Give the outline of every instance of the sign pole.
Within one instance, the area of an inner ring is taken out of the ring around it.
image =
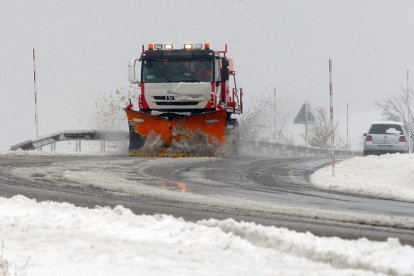
[[[333,93],[332,74],[332,59],[329,59],[329,80],[330,100],[330,118],[331,138],[331,168],[332,166],[331,174],[333,178],[335,175],[335,161],[334,142],[334,138],[333,119]]]
[[[309,103],[307,100],[305,103],[305,146],[308,147],[308,129],[309,113]]]
[[[305,136],[304,134],[305,146],[308,147],[309,145],[309,133],[308,135],[309,129],[309,124],[315,123],[316,121],[315,116],[312,111],[308,100],[306,100],[304,104],[303,104],[294,120],[294,124],[304,124],[305,126]]]

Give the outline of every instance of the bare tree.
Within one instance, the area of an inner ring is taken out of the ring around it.
[[[258,107],[246,111],[240,118],[240,136],[246,139],[257,140],[263,140],[271,142],[286,144],[292,144],[293,140],[287,132],[286,127],[287,116],[286,111],[286,103],[278,103],[278,113],[274,115],[273,99],[270,97],[262,96],[254,106]],[[272,122],[276,121],[276,127]]]
[[[386,99],[381,102],[375,102],[375,105],[381,109],[381,114],[385,120],[398,121],[404,123],[410,130],[412,133],[414,130],[414,119],[413,114],[411,110],[410,103],[410,98],[414,97],[413,91],[410,88],[407,92],[407,89],[402,87],[400,94]]]
[[[317,106],[316,111],[316,119],[317,123],[313,125],[309,128],[308,141],[310,146],[314,147],[325,148],[329,148],[331,144],[331,134],[330,119],[325,109]],[[340,123],[336,122],[334,124],[334,147],[338,149],[344,149],[346,146],[344,142],[337,132],[339,124]],[[305,139],[304,135],[300,136]]]

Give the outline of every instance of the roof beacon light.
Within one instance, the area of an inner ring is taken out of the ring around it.
[[[173,45],[171,44],[165,44],[164,47],[165,50],[172,50],[173,49]]]
[[[149,50],[153,50],[154,49],[154,45],[153,44],[149,44],[148,47]]]
[[[193,45],[191,44],[184,44],[184,49],[189,50],[191,50],[193,47]]]
[[[204,45],[200,44],[194,44],[193,47],[193,49],[202,49],[202,46]]]
[[[209,43],[205,43],[204,46],[205,49],[210,49],[210,44]]]
[[[162,50],[163,49],[163,45],[161,44],[154,44],[154,48],[157,50]]]

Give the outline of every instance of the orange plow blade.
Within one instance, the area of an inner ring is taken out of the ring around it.
[[[217,111],[189,116],[170,119],[164,117],[152,115],[129,109],[125,109],[128,119],[130,130],[130,140],[129,155],[152,156],[212,156],[225,141],[226,121],[226,111]]]

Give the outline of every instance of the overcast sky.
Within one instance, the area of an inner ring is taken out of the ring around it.
[[[171,42],[180,45],[186,42],[210,42],[213,49],[222,49],[227,42],[229,46],[229,54],[234,60],[237,72],[238,84],[245,89],[245,104],[251,107],[260,94],[272,95],[274,86],[278,89],[278,94],[290,103],[289,109],[297,111],[307,98],[313,106],[329,107],[328,72],[328,59],[333,58],[334,100],[336,118],[343,118],[349,101],[352,114],[377,110],[373,103],[400,92],[400,87],[406,83],[406,70],[411,70],[414,79],[414,1],[382,1],[378,0],[362,1],[307,0],[289,1],[230,0],[118,1],[89,0],[53,1],[34,1],[0,0],[0,150],[35,136],[32,69],[32,47],[37,49],[39,116],[39,130],[42,135],[59,130],[84,128],[85,124],[79,119],[86,113],[93,113],[95,100],[100,95],[128,85],[127,74],[127,64],[130,58],[138,56],[141,44]],[[358,122],[368,118],[359,118]]]

